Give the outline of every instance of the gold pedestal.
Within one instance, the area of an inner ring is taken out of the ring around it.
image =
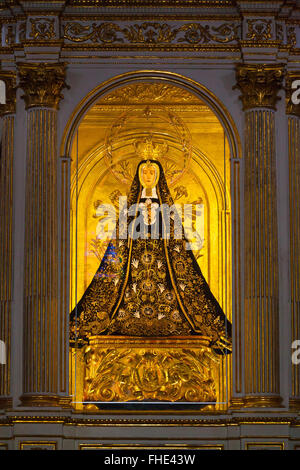
[[[205,405],[214,404],[217,400],[215,380],[215,372],[219,365],[219,358],[213,352],[209,346],[209,338],[197,336],[158,338],[114,336],[95,336],[90,338],[90,344],[85,348],[84,355],[85,368],[84,391],[83,399],[85,403],[98,402],[127,402],[131,401],[158,402],[196,402]]]

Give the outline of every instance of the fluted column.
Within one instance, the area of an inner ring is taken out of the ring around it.
[[[300,272],[299,268],[300,252],[300,104],[293,103],[292,95],[295,90],[292,87],[293,82],[300,79],[300,72],[289,72],[286,76],[286,109],[288,124],[288,145],[289,167],[289,210],[290,230],[290,287],[291,323],[291,343],[300,339]],[[300,365],[292,362],[291,373],[290,408],[300,410]]]
[[[238,65],[237,70],[237,86],[242,92],[241,98],[245,115],[245,144],[244,213],[245,221],[244,230],[245,294],[244,305],[245,325],[244,350],[245,364],[244,405],[251,407],[279,407],[281,402],[280,391],[279,346],[279,297],[278,274],[278,237],[277,214],[276,177],[275,120],[277,93],[281,87],[284,73],[282,66]]]
[[[5,87],[6,103],[0,106],[0,111],[2,119],[1,151],[0,164],[0,274],[0,329],[1,351],[5,357],[2,357],[0,363],[0,408],[8,408],[12,406],[11,389],[11,317],[12,295],[13,271],[13,172],[14,146],[14,132],[16,105],[16,87],[15,74],[11,72],[4,72],[0,71],[0,80],[5,81]]]
[[[63,314],[59,308],[58,236],[57,185],[58,164],[57,147],[57,109],[62,96],[61,91],[65,86],[65,68],[63,64],[32,64],[24,63],[19,65],[20,87],[25,91],[23,96],[27,112],[27,149],[26,182],[25,236],[24,299],[24,387],[21,401],[23,406],[65,406],[68,402],[65,385],[64,348],[65,338],[62,338],[64,321]]]

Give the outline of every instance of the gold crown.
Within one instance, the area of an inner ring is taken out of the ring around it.
[[[152,135],[148,135],[150,136],[134,141],[134,145],[136,152],[142,160],[146,159],[157,160],[168,152],[168,147],[167,143],[163,142],[155,142]]]

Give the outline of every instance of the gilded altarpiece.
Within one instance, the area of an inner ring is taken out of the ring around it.
[[[119,215],[119,198],[127,195],[141,156],[138,149],[145,148],[145,142],[154,143],[173,201],[179,207],[189,206],[185,229],[193,232],[189,239],[194,241],[192,252],[211,290],[230,322],[232,318],[231,253],[230,151],[226,134],[218,118],[205,102],[183,88],[161,82],[146,81],[117,88],[100,98],[83,117],[77,129],[72,148],[70,180],[71,185],[70,208],[71,243],[70,264],[70,310],[74,309],[91,282],[108,247],[116,222],[112,213]],[[231,382],[231,355],[215,355],[207,339],[201,336],[179,336],[159,337],[148,333],[146,337],[94,335],[84,347],[70,349],[70,381],[75,409],[94,409],[96,404],[100,409],[104,402],[128,402],[142,406],[141,402],[195,403],[195,409],[226,409],[230,398]],[[116,378],[113,386],[105,386],[105,377],[112,375]],[[176,370],[172,384],[167,382]],[[105,206],[105,215],[99,210]],[[200,383],[207,385],[199,388]]]

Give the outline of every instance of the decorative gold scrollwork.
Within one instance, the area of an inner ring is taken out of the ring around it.
[[[204,25],[197,23],[189,23],[178,27],[174,27],[166,23],[150,22],[144,22],[140,24],[135,23],[124,28],[115,23],[93,23],[90,25],[84,25],[79,22],[70,22],[65,25],[64,32],[64,38],[74,42],[84,42],[89,41],[108,44],[118,43],[143,44],[174,44],[178,43],[197,44],[213,42],[220,43],[228,43],[238,40],[240,27],[237,23],[225,23],[218,26]]]
[[[186,338],[181,338],[180,344],[171,344],[167,347],[163,344],[156,343],[155,339],[145,345],[141,343],[140,338],[132,338],[127,347],[124,343],[119,345],[117,336],[115,345],[107,346],[101,337],[94,337],[91,341],[91,345],[87,346],[85,352],[85,362],[86,366],[84,396],[84,402],[141,401],[172,401],[215,403],[217,399],[215,385],[212,370],[215,366],[211,350],[199,339],[199,344],[194,348],[186,345]]]
[[[182,31],[186,32],[185,33],[184,37],[179,38],[177,42],[186,42],[190,44],[196,44],[214,42],[221,43],[225,43],[232,42],[237,40],[239,36],[239,25],[232,23],[226,23],[221,25],[217,27],[211,27],[208,25],[202,25],[198,23],[193,23],[182,26],[178,30],[178,32]]]
[[[90,40],[95,43],[107,43],[124,42],[123,38],[118,36],[117,33],[123,30],[117,24],[111,23],[106,23],[87,25],[85,26],[78,22],[72,22],[65,25],[64,34],[64,38],[77,43],[81,42],[85,42]]]

